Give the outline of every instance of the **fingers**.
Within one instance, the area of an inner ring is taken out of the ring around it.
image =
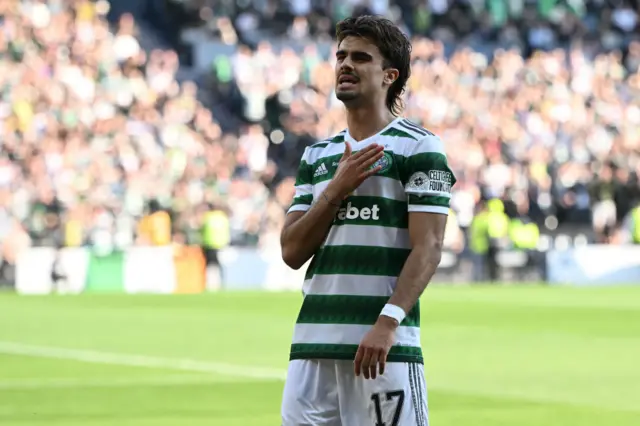
[[[360,157],[363,158],[359,167],[364,170],[367,170],[381,158],[382,158],[384,154],[383,152],[379,152],[374,155],[373,155],[366,157]]]
[[[378,364],[379,353],[374,353],[372,356],[369,368],[370,378],[374,380],[377,376]]]
[[[381,152],[384,148],[384,147],[377,144],[371,144],[354,154],[353,157],[354,160],[360,160],[363,158],[368,158],[372,155],[376,155],[376,153]]]
[[[378,370],[380,375],[384,374],[387,354],[382,348],[366,348],[362,351],[363,355],[360,364],[361,371],[365,379],[376,379],[378,375]]]
[[[340,160],[341,165],[338,171],[334,177],[336,181],[340,180],[350,189],[349,193],[362,183],[366,178],[379,171],[381,167],[370,170],[373,165],[384,155],[384,147],[377,144],[370,145],[352,155],[352,148],[349,142],[345,141],[345,149]]]
[[[361,181],[376,173],[381,169],[381,165],[373,169],[370,169],[379,159],[383,157],[384,154],[382,146],[377,149],[368,151],[356,160],[354,155],[354,159],[356,166],[361,173],[359,177]]]
[[[379,375],[383,375],[386,367],[387,352],[380,348],[368,348],[360,346],[357,351],[354,361],[354,371],[356,376],[360,376],[361,372],[365,379],[376,379]]]
[[[360,176],[360,180],[364,181],[366,179],[371,176],[375,174],[382,169],[382,166],[377,166],[377,167],[370,169],[364,171]]]
[[[378,370],[380,375],[384,374],[386,363],[386,353],[383,349],[379,348],[377,349],[372,349],[371,351],[372,355],[370,360],[369,371],[371,379],[375,379],[378,375]],[[365,373],[365,378],[369,378],[366,375]],[[365,368],[364,364],[362,368]]]
[[[381,351],[378,358],[379,370],[380,375],[383,375],[385,370],[386,364],[387,353],[385,351]]]
[[[344,161],[345,160],[351,156],[352,150],[351,146],[349,142],[345,140],[345,149],[341,158],[340,161]]]
[[[354,359],[354,371],[356,376],[360,376],[361,367],[364,354],[364,350],[362,346],[359,346],[356,355]]]
[[[362,357],[361,371],[365,379],[369,379],[370,377],[370,365],[372,360],[373,350],[369,348],[365,348],[363,358]]]

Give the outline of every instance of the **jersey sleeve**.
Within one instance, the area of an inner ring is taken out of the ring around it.
[[[296,211],[305,211],[309,210],[313,201],[312,181],[313,175],[312,164],[309,164],[309,148],[307,147],[304,152],[297,172],[295,184],[295,193],[294,198],[288,210],[288,213]]]
[[[441,139],[436,136],[430,135],[409,146],[404,163],[403,184],[408,200],[408,212],[427,212],[448,215],[449,211],[452,189],[456,181],[455,177],[449,167]]]

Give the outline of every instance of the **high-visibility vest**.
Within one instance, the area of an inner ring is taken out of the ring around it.
[[[230,241],[230,231],[229,220],[226,214],[219,210],[207,212],[205,215],[202,230],[202,242],[205,247],[216,249],[221,249],[228,245]]]
[[[633,210],[632,215],[632,239],[634,244],[640,244],[640,205]]]
[[[499,199],[495,198],[487,201],[488,216],[487,219],[488,224],[487,231],[490,239],[501,239],[508,236],[509,222],[509,218],[504,212],[504,203]]]
[[[509,236],[515,248],[524,249],[534,249],[537,247],[539,239],[539,229],[537,225],[532,222],[525,224],[520,219],[514,219],[510,222],[509,231]]]
[[[509,220],[507,215],[503,212],[496,211],[494,212],[489,212],[488,217],[488,228],[487,228],[489,237],[493,239],[498,239],[506,237],[508,235],[509,225]]]
[[[472,252],[479,254],[485,254],[488,250],[489,246],[488,233],[488,212],[484,211],[474,216],[469,229],[469,246]]]

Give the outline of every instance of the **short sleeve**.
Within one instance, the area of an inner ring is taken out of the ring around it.
[[[301,211],[305,211],[309,210],[313,201],[313,192],[312,181],[313,175],[312,164],[309,164],[309,148],[307,147],[304,152],[297,172],[295,184],[295,193],[294,198],[289,208],[288,212]]]
[[[410,146],[405,155],[404,168],[404,188],[408,198],[408,212],[427,212],[448,215],[449,211],[452,189],[456,181],[455,177],[449,167],[441,139],[436,136],[430,135]]]

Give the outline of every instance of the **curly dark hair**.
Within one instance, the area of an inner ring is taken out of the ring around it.
[[[384,17],[364,15],[356,17],[349,17],[339,22],[336,26],[336,37],[339,45],[346,37],[352,36],[364,38],[375,44],[380,51],[384,59],[383,68],[393,67],[399,70],[399,76],[389,88],[386,97],[386,106],[395,116],[401,112],[402,106],[401,97],[411,73],[410,64],[411,51],[412,47],[409,39],[394,23]]]

